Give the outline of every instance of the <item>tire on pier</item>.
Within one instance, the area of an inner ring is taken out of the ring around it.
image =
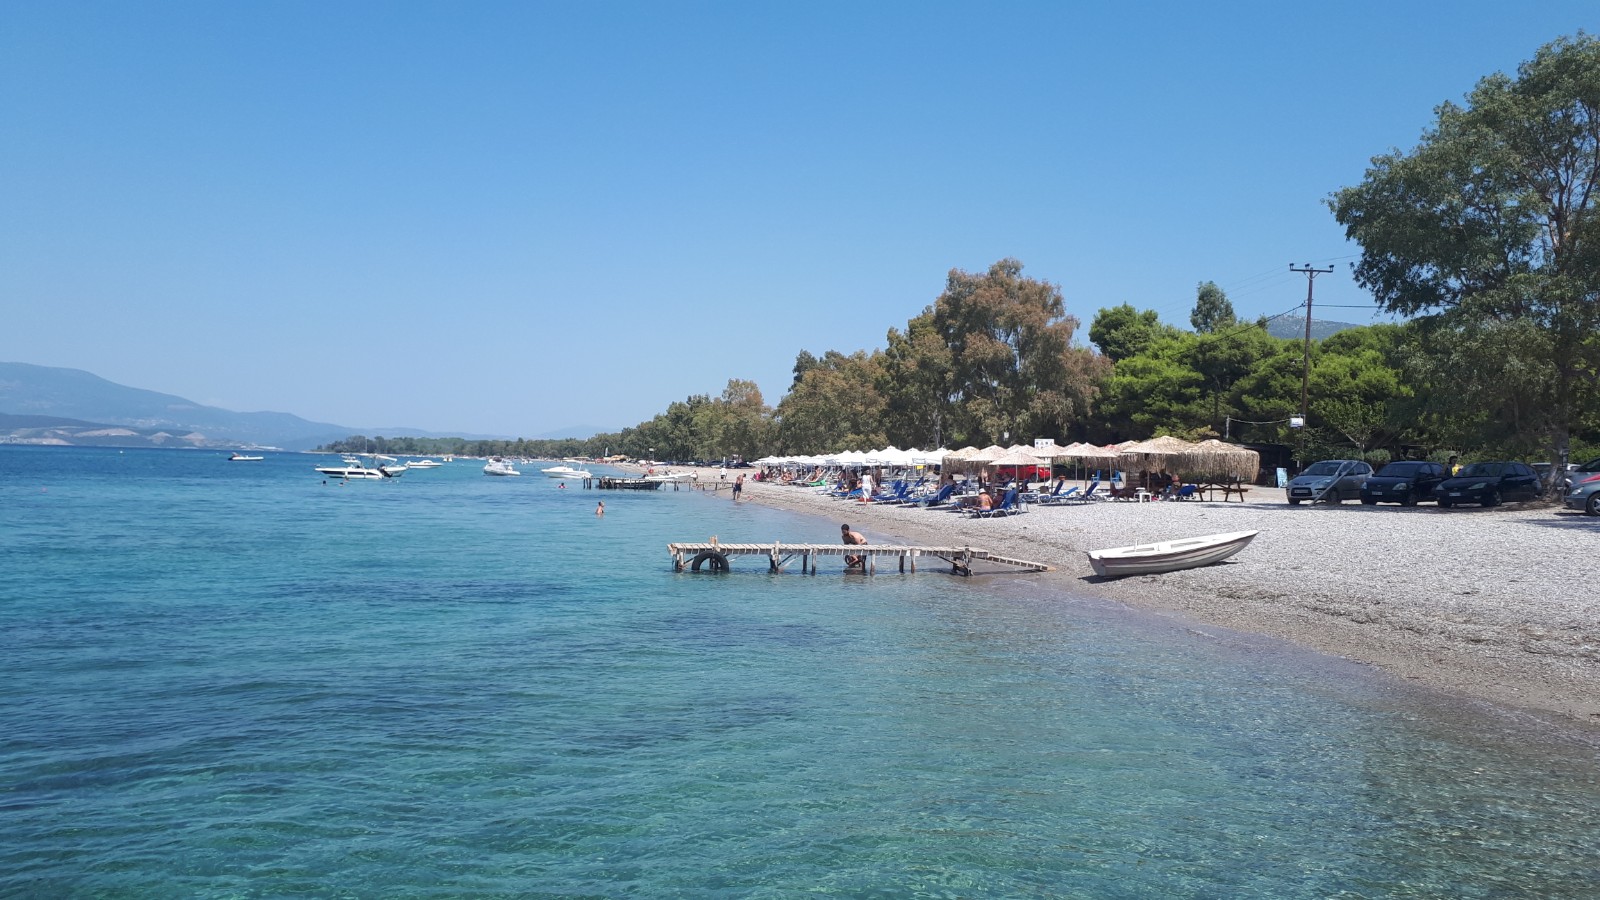
[[[694,557],[690,566],[691,571],[697,573],[701,571],[702,564],[709,562],[709,571],[714,574],[721,574],[729,572],[729,566],[726,556],[712,551],[704,551]]]

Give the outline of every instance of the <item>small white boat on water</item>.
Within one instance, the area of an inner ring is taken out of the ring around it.
[[[410,468],[417,468],[421,469],[439,467],[443,464],[438,461],[430,459],[422,459],[409,461],[406,465]]]
[[[646,475],[643,480],[652,482],[673,483],[687,483],[693,481],[695,473],[689,472],[680,472],[676,473],[668,472]]]
[[[257,455],[248,455],[237,452],[235,452],[229,457],[229,461],[262,461],[265,457]]]
[[[384,471],[377,467],[368,467],[359,460],[353,459],[346,459],[343,466],[316,467],[316,471],[322,474],[347,480],[364,479],[376,479],[385,477]]]
[[[1124,547],[1090,551],[1087,555],[1096,574],[1103,577],[1116,577],[1128,575],[1161,573],[1209,565],[1227,559],[1246,547],[1259,531],[1246,531],[1210,535]]]
[[[520,476],[521,473],[515,469],[511,462],[500,458],[492,458],[486,464],[483,470],[486,475],[501,476]]]
[[[394,458],[380,455],[373,455],[374,465],[367,465],[359,456],[345,455],[341,458],[344,465],[336,466],[316,467],[316,471],[322,474],[347,480],[361,479],[398,478],[408,470],[405,465],[386,464],[381,461],[388,460],[390,464],[398,462]]]
[[[593,477],[592,473],[584,469],[563,465],[541,469],[542,473],[548,477],[562,479],[587,479]]]

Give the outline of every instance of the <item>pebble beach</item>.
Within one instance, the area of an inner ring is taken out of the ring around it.
[[[746,480],[745,499],[847,522],[873,542],[972,546],[1051,565],[1055,571],[1037,576],[1074,593],[1094,595],[1141,609],[1185,616],[1198,623],[1278,638],[1376,667],[1395,676],[1463,697],[1600,727],[1600,597],[1588,568],[1600,521],[1547,503],[1510,504],[1496,509],[1375,506],[1354,503],[1289,506],[1278,489],[1257,487],[1246,501],[1095,502],[1060,506],[1031,505],[1026,513],[998,519],[972,519],[960,513],[837,500],[807,488]],[[1114,579],[1094,577],[1084,551],[1207,534],[1259,530],[1252,545],[1229,561],[1201,569]],[[701,482],[716,482],[718,471],[701,469]]]

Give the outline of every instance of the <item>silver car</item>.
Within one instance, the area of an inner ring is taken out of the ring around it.
[[[1371,465],[1359,460],[1327,460],[1314,463],[1290,481],[1286,487],[1286,498],[1291,505],[1297,505],[1303,501],[1323,500],[1336,503],[1360,497],[1362,486],[1372,474]]]
[[[1594,472],[1586,472],[1581,469],[1570,473],[1571,486],[1564,500],[1564,505],[1570,509],[1581,510],[1591,516],[1600,516],[1600,467]],[[1583,467],[1588,470],[1594,463]]]

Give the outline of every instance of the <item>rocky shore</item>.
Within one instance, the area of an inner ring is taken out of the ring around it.
[[[1335,505],[1288,506],[1278,489],[1256,488],[1247,502],[1104,502],[1052,507],[1033,505],[1024,515],[980,520],[945,511],[839,501],[805,488],[746,481],[745,499],[848,522],[875,543],[959,544],[980,547],[1057,567],[1045,576],[1063,590],[1105,597],[1135,607],[1183,614],[1196,621],[1271,636],[1376,666],[1392,674],[1463,696],[1600,726],[1600,595],[1591,570],[1600,521],[1546,504],[1509,505],[1494,509]],[[1084,550],[1245,529],[1261,531],[1250,547],[1229,562],[1201,569],[1104,581],[1092,575]],[[715,481],[715,469],[701,471],[702,480]]]

